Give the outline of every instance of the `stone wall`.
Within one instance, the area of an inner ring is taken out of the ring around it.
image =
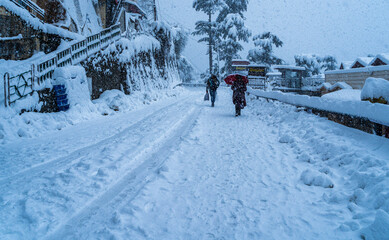
[[[0,32],[1,36],[0,41],[0,58],[8,60],[23,60],[31,57],[35,52],[41,51],[48,53],[55,50],[59,45],[61,41],[60,37],[50,34],[46,34],[36,30],[28,26],[28,24],[19,17],[13,14],[12,14],[3,7],[0,7]]]

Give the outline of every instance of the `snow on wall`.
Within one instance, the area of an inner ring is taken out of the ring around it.
[[[119,49],[124,49],[119,55],[118,59],[121,63],[125,63],[131,61],[133,57],[137,55],[138,53],[152,51],[159,50],[161,46],[158,40],[153,37],[149,35],[138,35],[132,39],[122,38],[118,41],[116,43],[112,44],[103,51],[102,50],[102,55],[105,56],[115,53]]]
[[[374,104],[369,102],[363,101],[359,102],[353,101],[340,101],[328,99],[317,97],[312,97],[304,95],[296,95],[279,92],[268,92],[260,90],[249,89],[249,92],[257,96],[265,97],[269,98],[276,99],[282,102],[287,103],[298,106],[303,106],[316,109],[344,114],[366,118],[374,122],[388,126],[389,126],[389,105],[379,104]]]

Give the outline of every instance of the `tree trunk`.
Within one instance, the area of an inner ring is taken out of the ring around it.
[[[210,11],[209,14],[209,71],[211,75],[213,72],[213,57],[212,40],[212,24],[211,26],[212,20],[212,15]]]

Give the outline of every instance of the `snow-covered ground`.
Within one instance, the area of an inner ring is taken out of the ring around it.
[[[342,126],[285,104],[263,100],[249,99],[247,108],[243,110],[243,116],[235,119],[230,89],[222,88],[215,108],[202,101],[204,89],[193,89],[176,98],[166,99],[137,110],[89,120],[34,138],[22,138],[0,146],[0,239],[360,239],[362,232],[369,239],[388,239],[389,233],[389,140]]]

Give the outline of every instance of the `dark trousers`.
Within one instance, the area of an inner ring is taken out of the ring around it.
[[[236,115],[241,115],[241,104],[237,103],[238,104],[235,104]]]
[[[210,90],[211,102],[214,103],[216,98],[216,90]]]

